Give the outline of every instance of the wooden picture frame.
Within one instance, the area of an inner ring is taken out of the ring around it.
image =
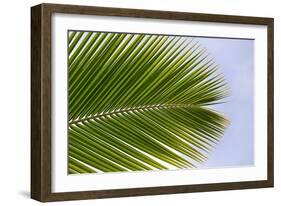
[[[50,4],[41,4],[31,8],[31,198],[44,202],[103,198],[133,196],[197,192],[227,190],[258,188],[273,187],[274,177],[274,145],[273,141],[274,129],[274,103],[273,50],[274,22],[272,18],[235,16],[208,14],[177,12],[113,8],[85,6]],[[51,138],[52,132],[51,124],[52,120],[51,105],[52,94],[51,90],[52,86],[51,70],[52,26],[51,16],[56,13],[83,15],[90,15],[120,17],[169,20],[171,21],[176,20],[198,22],[211,22],[233,24],[256,25],[262,25],[267,27],[267,179],[265,180],[234,182],[226,182],[210,184],[171,185],[167,186],[114,189],[87,191],[57,192],[52,192],[52,151],[51,147],[52,143]]]

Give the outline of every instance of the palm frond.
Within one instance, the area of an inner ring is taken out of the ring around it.
[[[69,114],[69,173],[115,172],[120,171],[157,170],[175,168],[192,168],[206,160],[208,153],[220,139],[228,123],[228,119],[206,106],[218,103],[228,95],[227,85],[222,75],[218,73],[216,64],[196,42],[189,38],[158,35],[132,34],[96,32],[75,32],[69,32],[69,78],[68,82]]]

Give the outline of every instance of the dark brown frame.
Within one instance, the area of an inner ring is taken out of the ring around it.
[[[31,197],[42,202],[53,201],[73,200],[99,198],[148,195],[212,191],[242,189],[273,187],[274,181],[274,112],[273,51],[274,25],[274,18],[268,18],[206,14],[177,12],[111,8],[86,6],[47,4],[41,4],[31,8]],[[214,22],[233,23],[259,25],[266,25],[268,34],[268,47],[267,51],[268,57],[267,69],[268,79],[268,118],[268,126],[267,139],[268,143],[267,154],[267,180],[261,181],[254,181],[223,183],[192,185],[172,186],[141,188],[91,191],[52,193],[51,188],[51,118],[52,120],[51,111],[51,42],[51,17],[53,13],[62,13],[86,15],[116,16],[123,17],[151,18],[158,19],[181,20],[209,22]]]

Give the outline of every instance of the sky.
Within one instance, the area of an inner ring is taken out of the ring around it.
[[[224,74],[226,80],[230,88],[231,94],[226,103],[214,106],[212,107],[226,116],[230,120],[230,124],[221,140],[214,150],[208,155],[209,159],[204,164],[198,167],[205,168],[232,167],[239,166],[249,166],[254,164],[254,149],[253,120],[253,111],[254,107],[253,102],[254,95],[254,90],[253,86],[254,82],[254,40],[242,39],[209,38],[199,38],[195,38],[199,42],[201,46],[206,48],[210,55],[215,58],[216,63],[220,65],[219,71]]]

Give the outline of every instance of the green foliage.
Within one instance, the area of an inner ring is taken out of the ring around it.
[[[223,134],[228,122],[223,116],[208,107],[208,105],[217,104],[228,95],[225,81],[222,75],[217,72],[217,67],[214,61],[209,58],[196,42],[186,37],[179,37],[155,35],[91,32],[69,32],[69,59],[68,63],[69,69],[68,92],[69,126],[68,130],[69,146],[69,173],[84,173],[153,170],[158,170],[174,168],[192,168],[206,160],[208,152],[213,148]]]

